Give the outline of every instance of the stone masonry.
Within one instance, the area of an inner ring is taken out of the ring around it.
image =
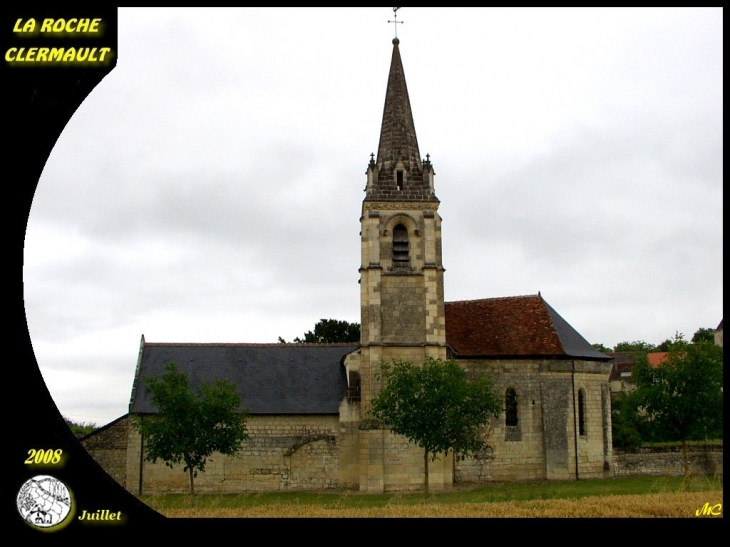
[[[615,450],[613,456],[613,470],[615,476],[660,475],[684,475],[683,455],[681,446],[641,448],[631,451]],[[688,448],[689,452],[690,469],[691,475],[713,477],[723,477],[723,445],[693,445]]]
[[[87,451],[104,470],[118,483],[122,485],[126,485],[127,459],[127,448],[129,432],[129,415],[124,415],[81,439],[80,442]]]
[[[471,457],[456,462],[455,477],[456,482],[479,482],[487,480],[507,481],[511,480],[552,479],[595,478],[607,476],[611,461],[606,453],[604,442],[606,428],[610,429],[610,422],[604,412],[603,387],[606,381],[608,364],[597,368],[595,363],[575,361],[575,374],[572,361],[536,360],[468,360],[457,360],[472,375],[485,375],[492,378],[495,390],[502,395],[510,388],[517,392],[517,426],[506,426],[504,413],[493,420],[483,431],[483,438],[487,441],[488,449]],[[583,436],[576,427],[573,404],[577,406],[579,390],[584,392],[585,402]]]
[[[199,474],[195,481],[196,493],[236,493],[246,491],[309,490],[338,487],[339,483],[338,421],[337,416],[250,416],[247,425],[249,439],[244,441],[241,453],[233,458],[214,453],[207,463],[205,472]],[[143,460],[140,453],[144,443],[138,432],[130,427],[129,434],[129,452],[126,488],[135,495],[171,492],[184,493],[188,491],[188,475],[182,471],[182,465],[171,469],[162,462],[152,463]]]

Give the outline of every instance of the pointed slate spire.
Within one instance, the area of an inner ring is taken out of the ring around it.
[[[433,172],[430,162],[421,159],[404,72],[399,49],[399,39],[394,37],[392,55],[385,100],[377,157],[375,161],[371,161],[368,167],[367,199],[382,200],[437,201],[433,189]]]
[[[377,159],[377,163],[380,167],[387,162],[397,163],[400,159],[409,167],[413,166],[420,167],[421,160],[406,82],[399,49],[399,41],[397,37],[393,41],[393,49],[385,101]]]

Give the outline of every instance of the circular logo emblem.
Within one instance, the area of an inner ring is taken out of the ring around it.
[[[50,528],[58,525],[63,522],[70,512],[72,503],[69,490],[63,482],[49,475],[38,475],[25,482],[19,490],[16,501],[18,510],[23,519],[34,526],[41,528]]]

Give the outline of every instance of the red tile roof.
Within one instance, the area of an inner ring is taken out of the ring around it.
[[[586,358],[607,360],[609,357],[597,351],[543,300],[539,294],[533,295],[450,302],[445,302],[445,314],[447,342],[458,356],[504,357],[531,356],[565,357],[578,356]]]
[[[651,352],[647,354],[649,365],[654,368],[657,368],[666,358],[669,352]]]

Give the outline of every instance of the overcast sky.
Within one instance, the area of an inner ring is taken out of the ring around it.
[[[118,64],[78,109],[57,142],[38,185],[27,227],[24,274],[27,321],[39,367],[62,415],[102,425],[126,413],[142,334],[148,342],[272,342],[301,335],[323,317],[359,322],[360,213],[369,155],[377,149],[393,36],[391,8],[349,9],[119,10]],[[538,293],[590,342],[612,346],[623,340],[644,340],[657,344],[679,331],[689,337],[700,327],[716,327],[723,316],[723,71],[722,9],[402,9],[398,13],[400,46],[421,154],[431,153],[441,207],[446,301]]]

